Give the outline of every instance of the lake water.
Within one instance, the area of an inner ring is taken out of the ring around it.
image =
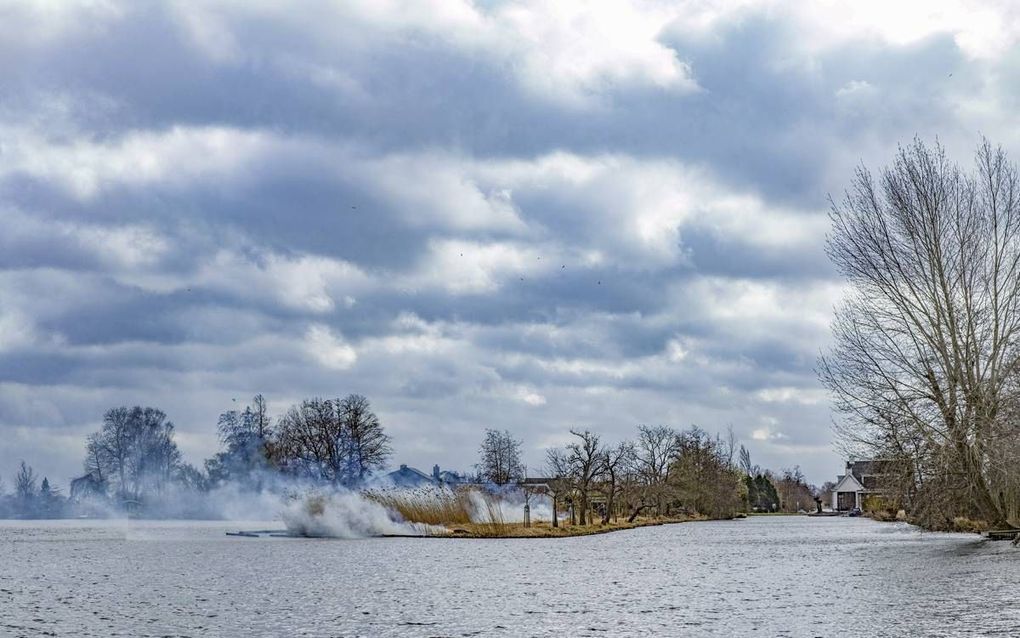
[[[110,521],[0,522],[0,635],[7,636],[639,636],[1020,636],[1020,550],[970,535],[924,534],[906,525],[845,518],[758,517],[745,520],[659,526],[590,537],[532,540],[405,539],[328,540],[226,537],[225,530],[266,529],[267,523],[124,522]]]

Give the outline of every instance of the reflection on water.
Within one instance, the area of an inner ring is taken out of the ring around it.
[[[431,636],[516,635],[594,636],[659,635],[706,636],[1020,636],[1020,550],[967,535],[924,534],[906,525],[845,518],[766,517],[737,521],[670,525],[584,538],[495,540],[393,538],[352,541],[226,537],[226,529],[280,527],[271,523],[117,522],[0,522],[0,635],[145,636],[185,635]]]

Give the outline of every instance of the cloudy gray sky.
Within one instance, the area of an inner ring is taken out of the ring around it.
[[[879,167],[903,140],[937,137],[965,163],[982,133],[1014,150],[1020,79],[1020,16],[994,4],[953,2],[629,2],[414,0],[313,1],[289,8],[258,0],[154,2],[0,0],[0,473],[8,479],[22,458],[61,483],[80,471],[85,434],[97,427],[105,408],[123,404],[158,405],[175,421],[186,458],[197,465],[216,449],[216,415],[261,391],[277,413],[304,396],[362,393],[370,398],[396,443],[395,463],[469,468],[484,427],[508,428],[523,439],[532,468],[574,427],[589,427],[615,441],[642,423],[735,430],[757,463],[775,468],[800,464],[815,483],[831,478],[841,463],[831,441],[829,404],[812,371],[842,286],[823,254],[828,193],[839,194],[859,162]]]

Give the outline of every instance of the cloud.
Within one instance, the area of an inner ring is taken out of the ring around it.
[[[400,462],[465,468],[485,427],[508,428],[525,441],[528,463],[539,470],[547,445],[562,444],[568,427],[590,427],[612,441],[631,435],[638,422],[735,430],[764,467],[802,465],[812,481],[823,482],[841,463],[829,449],[829,407],[813,373],[814,357],[828,343],[831,309],[844,290],[823,251],[828,193],[839,194],[856,165],[886,163],[900,140],[938,137],[966,164],[979,131],[1015,150],[1018,48],[1013,7],[989,2],[940,4],[725,2],[364,1],[307,3],[300,11],[262,0],[212,3],[26,2],[0,8],[0,83],[10,89],[0,109],[0,432],[0,473],[24,457],[60,483],[78,470],[84,438],[112,405],[157,404],[175,420],[189,462],[214,453],[216,415],[257,391],[266,394],[276,415],[303,397],[359,392],[370,398],[394,440]]]
[[[34,327],[26,318],[18,313],[9,311],[0,313],[0,352],[10,351],[34,345],[38,338]]]
[[[304,47],[313,46],[328,65],[301,63],[280,51],[273,51],[293,69],[302,69],[317,82],[336,83],[346,91],[357,85],[348,74],[338,70],[353,57],[364,58],[383,48],[402,45],[438,47],[487,61],[494,72],[511,74],[534,99],[552,101],[568,107],[585,107],[593,96],[626,86],[648,86],[688,93],[697,87],[688,65],[658,39],[659,32],[675,17],[678,11],[656,3],[624,2],[602,7],[572,0],[553,4],[531,0],[478,4],[466,1],[426,2],[387,1],[377,2],[319,3],[311,11],[294,12],[269,3],[177,3],[174,8],[178,23],[194,46],[215,63],[233,65],[251,60],[253,45],[263,44],[230,29],[228,24],[235,20],[264,24],[268,21],[279,25],[282,32],[305,37]]]
[[[193,277],[188,279],[192,285],[220,291],[255,302],[271,299],[286,307],[318,314],[326,313],[335,309],[352,306],[356,301],[356,295],[371,283],[371,278],[353,264],[342,260],[319,256],[301,255],[284,255],[268,252],[248,251],[244,253],[222,250],[215,253],[207,263],[203,263]]]
[[[355,349],[343,341],[341,337],[333,333],[328,326],[316,324],[309,327],[305,335],[305,347],[310,356],[321,365],[327,368],[339,370],[345,370],[351,368],[356,362],[358,357]]]

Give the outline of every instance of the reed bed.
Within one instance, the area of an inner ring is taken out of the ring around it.
[[[442,488],[434,489],[412,489],[373,490],[363,493],[367,498],[389,509],[406,522],[446,527],[461,525],[468,526],[486,535],[501,535],[507,533],[509,525],[505,520],[499,498],[477,489],[465,489],[453,490]]]
[[[472,522],[471,514],[473,507],[469,495],[463,492],[455,492],[447,490],[396,490],[368,491],[365,496],[396,513],[405,521],[433,525],[465,524]]]

